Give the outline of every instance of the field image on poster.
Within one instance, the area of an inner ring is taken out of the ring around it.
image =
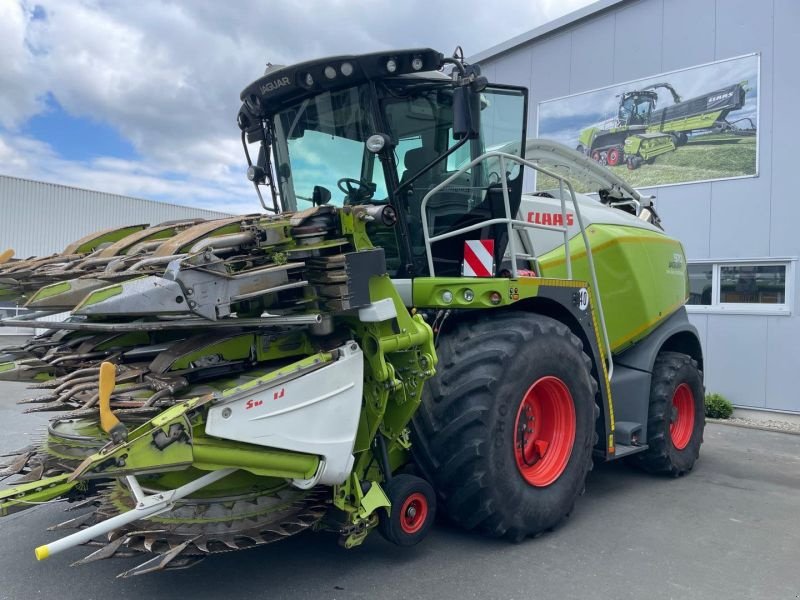
[[[582,152],[609,168],[636,187],[643,187],[752,176],[757,175],[759,55],[753,54],[680,70],[539,103],[537,118],[538,137],[557,141]],[[537,179],[537,189],[549,189],[555,183],[540,175]]]

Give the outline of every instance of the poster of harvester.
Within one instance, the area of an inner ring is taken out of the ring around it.
[[[538,103],[538,137],[556,140],[578,150],[612,170],[634,186],[653,186],[751,176],[757,176],[759,55],[753,54],[680,70]],[[551,188],[546,177],[538,177],[537,189]]]

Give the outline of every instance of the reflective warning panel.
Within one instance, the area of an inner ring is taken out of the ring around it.
[[[462,266],[462,275],[468,277],[492,277],[494,272],[494,240],[466,240],[464,247],[464,258]]]

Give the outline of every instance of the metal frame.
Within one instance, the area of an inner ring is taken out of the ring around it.
[[[39,561],[68,549],[88,542],[97,537],[104,536],[117,529],[132,522],[153,516],[171,509],[175,502],[229,475],[237,470],[233,468],[224,468],[202,475],[197,479],[175,489],[149,495],[145,494],[135,476],[129,475],[124,477],[137,503],[135,508],[122,513],[72,534],[36,548],[36,556]]]
[[[687,259],[687,268],[693,265],[710,265],[712,273],[712,293],[711,304],[706,305],[686,304],[686,310],[691,314],[724,314],[747,315],[780,316],[790,316],[794,313],[795,291],[795,265],[798,261],[798,257],[766,257],[762,258],[732,258],[710,259]],[[784,294],[785,301],[780,304],[720,302],[720,268],[726,266],[745,266],[743,265],[764,266],[785,266],[786,274]]]
[[[257,318],[227,318],[216,321],[211,321],[201,318],[164,319],[155,321],[134,321],[126,323],[103,323],[91,321],[71,321],[55,322],[43,320],[47,317],[64,311],[42,311],[11,318],[0,319],[0,327],[4,326],[64,330],[126,332],[208,328],[222,329],[227,328],[254,327],[267,327],[317,324],[321,322],[321,314],[295,315],[280,315]]]
[[[430,190],[422,199],[421,206],[422,227],[430,277],[435,277],[435,269],[431,244],[492,225],[505,225],[507,229],[512,278],[518,279],[517,258],[537,261],[536,255],[522,254],[517,252],[517,241],[513,231],[521,229],[540,229],[561,232],[564,237],[565,257],[568,280],[573,280],[572,266],[569,245],[569,231],[567,226],[551,226],[532,223],[515,219],[511,212],[507,177],[501,178],[505,217],[490,219],[432,237],[429,230],[427,206],[431,197],[443,189],[462,174],[481,162],[491,158],[499,159],[501,173],[506,173],[506,161],[510,161],[557,179],[559,183],[562,222],[567,224],[564,184],[567,187],[585,248],[591,283],[594,293],[598,319],[603,338],[606,354],[608,377],[609,381],[613,373],[613,362],[591,248],[582,218],[575,191],[569,180],[534,163],[512,154],[496,151],[489,151],[476,158]]]

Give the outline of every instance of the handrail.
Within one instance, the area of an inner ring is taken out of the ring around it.
[[[515,219],[511,212],[507,178],[503,175],[501,179],[505,217],[494,218],[434,236],[430,235],[427,210],[429,199],[461,175],[479,163],[491,158],[499,158],[501,173],[506,174],[506,161],[510,161],[557,179],[559,183],[562,223],[567,223],[566,206],[564,187],[567,187],[585,248],[591,285],[593,289],[606,354],[607,376],[610,381],[613,374],[613,363],[607,329],[600,296],[593,256],[574,189],[569,180],[532,162],[508,153],[497,151],[489,151],[476,158],[456,171],[450,176],[427,192],[421,202],[422,227],[430,276],[435,277],[435,269],[431,244],[492,225],[506,225],[511,265],[512,278],[518,279],[517,260],[519,256],[514,231],[518,229],[530,228],[563,232],[567,278],[573,280],[571,256],[569,245],[569,230],[567,226],[551,226],[532,223]]]

